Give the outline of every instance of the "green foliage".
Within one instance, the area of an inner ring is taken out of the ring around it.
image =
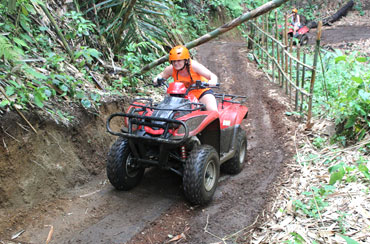
[[[242,3],[246,1],[240,0],[232,0],[234,1],[226,0],[215,0],[210,2],[210,5],[215,7],[222,6],[226,7],[230,12],[233,17],[235,17],[241,15],[243,12]]]
[[[77,37],[89,37],[91,32],[94,32],[96,25],[91,22],[91,21],[84,18],[82,13],[79,13],[75,11],[73,11],[66,13],[63,17],[63,19],[68,23],[68,27],[65,31],[65,38],[68,40],[74,39]]]
[[[325,200],[326,196],[333,193],[335,189],[336,188],[330,185],[324,185],[322,188],[312,187],[312,191],[308,192],[303,192],[303,195],[306,195],[305,202],[303,202],[299,200],[294,200],[293,203],[296,209],[301,211],[305,214],[310,217],[317,218],[315,219],[319,218],[319,212],[323,212],[321,211],[328,206],[328,204]]]
[[[4,58],[6,60],[11,61],[15,60],[19,60],[22,54],[23,54],[22,50],[11,44],[7,38],[3,36],[0,35],[0,59]]]
[[[370,66],[367,58],[363,57],[357,52],[345,55],[339,51],[334,52],[326,52],[322,59],[324,70],[321,69],[321,65],[319,65],[319,72],[316,79],[314,92],[315,96],[314,105],[314,112],[318,115],[328,115],[335,119],[338,133],[334,139],[340,141],[344,144],[349,140],[362,140],[370,129]]]
[[[340,235],[346,242],[348,244],[359,244],[359,243],[352,239],[346,236],[342,235]]]
[[[365,161],[362,157],[358,160],[357,160],[355,165],[353,165],[349,166],[342,162],[339,163],[329,168],[330,177],[329,184],[333,185],[338,182],[339,183],[343,181],[348,182],[355,182],[359,180],[356,175],[356,172],[360,172],[364,177],[364,179],[370,181],[370,175],[369,170]]]
[[[364,16],[365,14],[365,12],[363,8],[362,3],[360,0],[355,0],[355,2],[354,0],[355,4],[353,8],[354,9],[358,11],[360,15],[360,16]]]
[[[317,137],[314,139],[312,144],[316,147],[316,148],[321,149],[325,146],[326,140],[325,138],[318,136],[320,137]]]
[[[283,242],[283,243],[294,244],[301,244],[305,243],[305,241],[303,237],[299,234],[296,232],[292,232],[289,234],[293,237],[293,241],[289,240]]]

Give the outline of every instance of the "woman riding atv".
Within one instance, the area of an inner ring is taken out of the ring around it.
[[[191,59],[189,51],[185,46],[179,45],[171,49],[169,56],[170,65],[168,66],[159,74],[153,79],[153,84],[158,84],[158,79],[167,79],[172,76],[175,82],[183,82],[187,88],[198,80],[203,82],[207,82],[211,85],[216,85],[218,82],[218,77],[204,66],[198,62]],[[205,104],[207,111],[218,111],[216,99],[213,92],[210,88],[204,88],[190,91],[201,103]]]
[[[298,11],[295,7],[292,11],[292,14],[288,17],[291,17],[291,23],[293,26],[293,37],[296,37],[296,32],[302,27],[300,17],[300,15],[298,15]]]

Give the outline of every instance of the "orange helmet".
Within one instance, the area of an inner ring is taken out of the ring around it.
[[[295,7],[294,9],[292,9],[293,14],[294,13],[298,13],[298,11]]]
[[[190,58],[190,54],[188,49],[184,46],[180,45],[172,48],[169,54],[169,61],[180,60],[188,59]]]

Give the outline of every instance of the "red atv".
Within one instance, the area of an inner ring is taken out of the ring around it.
[[[218,104],[218,111],[205,111],[205,105],[199,102],[189,91],[195,89],[210,87],[205,83],[198,81],[187,89],[182,82],[171,82],[167,89],[167,96],[158,104],[154,104],[151,98],[143,98],[135,99],[130,105],[126,113],[113,113],[107,120],[106,125],[108,132],[119,137],[110,149],[107,162],[107,176],[112,185],[119,190],[128,190],[138,185],[143,177],[145,168],[155,166],[175,172],[182,177],[184,194],[188,201],[193,204],[204,205],[211,201],[216,189],[219,180],[220,168],[227,173],[236,174],[241,171],[245,160],[247,143],[246,134],[240,124],[247,117],[248,108],[242,104],[246,97],[235,95],[215,94]],[[111,120],[117,116],[123,119],[124,127],[119,131],[113,131],[111,127]]]
[[[296,31],[296,35],[294,37],[298,39],[300,46],[307,45],[309,41],[308,33],[310,29],[306,26],[303,26]],[[288,26],[288,36],[289,38],[293,38],[293,35],[294,31],[293,26],[294,25],[290,24]],[[281,36],[283,35],[283,31],[284,27],[280,25],[279,24],[279,29],[281,30],[280,34]]]

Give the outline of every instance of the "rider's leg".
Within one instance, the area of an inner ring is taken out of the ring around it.
[[[206,109],[209,111],[218,111],[217,106],[217,102],[215,96],[212,94],[206,94],[202,96],[199,101],[204,104],[206,105]]]
[[[296,37],[296,33],[299,29],[299,27],[297,23],[295,25],[294,23],[293,32],[293,36]]]

